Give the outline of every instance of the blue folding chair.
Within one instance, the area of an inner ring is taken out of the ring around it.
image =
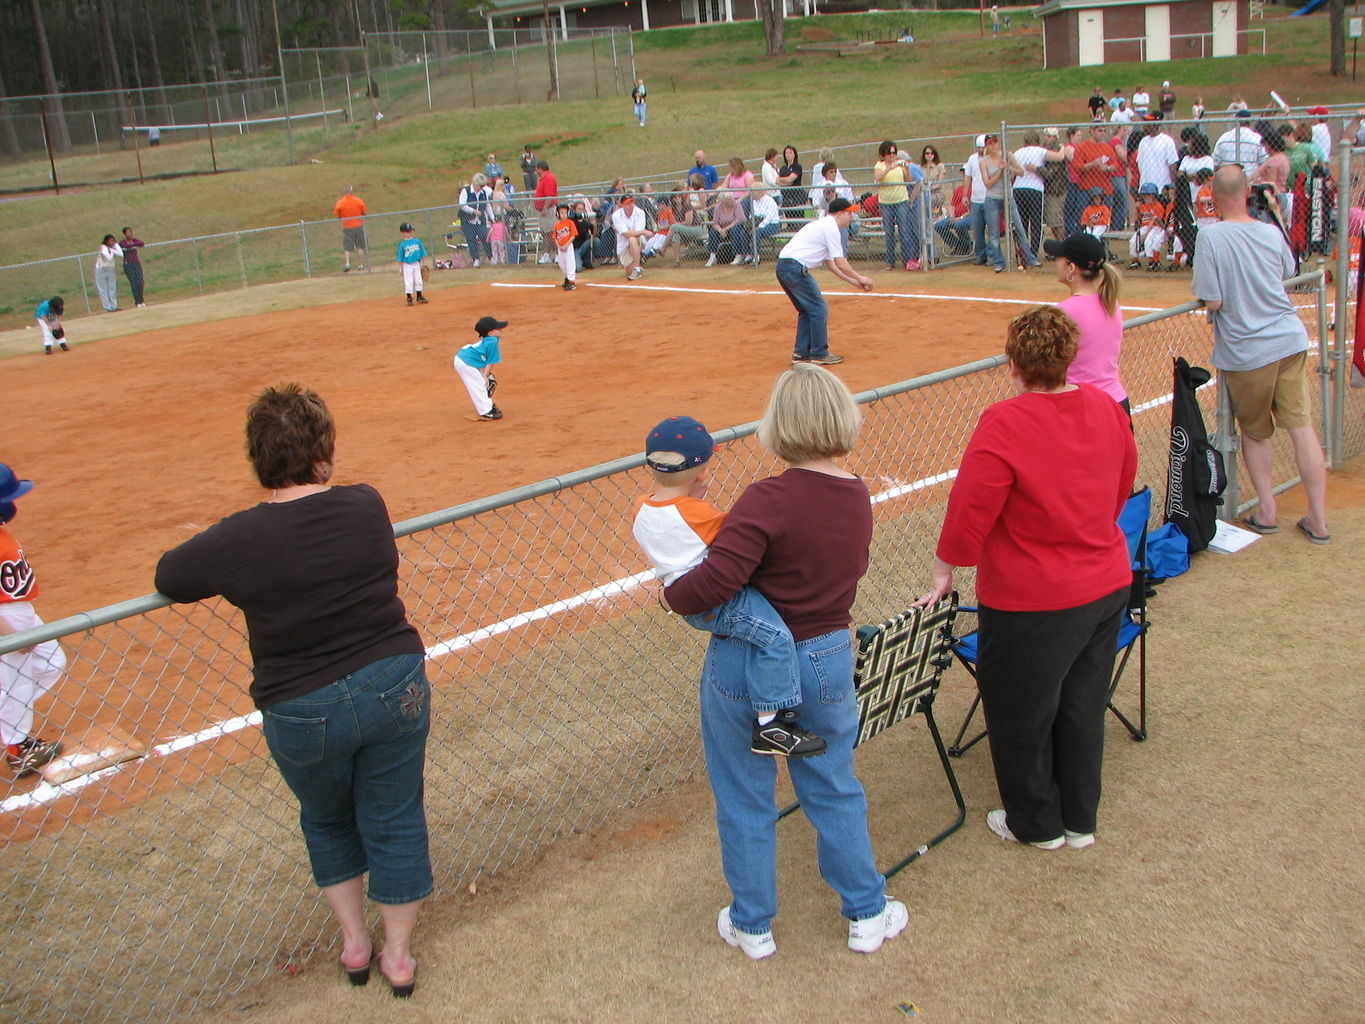
[[[1145,487],[1127,500],[1117,520],[1126,537],[1133,576],[1129,604],[1119,630],[1117,645],[1118,655],[1108,694],[1108,708],[1127,729],[1136,742],[1147,739],[1146,660],[1145,643],[1149,625],[1146,606],[1150,573],[1146,563],[1146,538],[1152,498],[1150,488]],[[1138,658],[1138,708],[1136,724],[1115,705],[1114,696],[1135,650]],[[979,634],[975,630],[952,638],[953,655],[975,679]],[[958,758],[987,735],[985,728],[967,742],[962,742],[981,703],[977,693],[947,753]],[[976,612],[975,606],[960,606],[959,612]]]

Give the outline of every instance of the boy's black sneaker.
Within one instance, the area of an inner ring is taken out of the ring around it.
[[[412,295],[406,295],[406,306],[414,306],[414,300]]]
[[[418,293],[416,297],[416,302],[419,304],[428,304],[428,301],[422,293]]]
[[[495,404],[489,412],[481,415],[480,420],[499,420],[504,417],[502,412]]]
[[[799,715],[791,709],[779,711],[777,717],[765,725],[759,725],[755,719],[751,731],[751,751],[756,754],[779,757],[798,758],[822,754],[828,747],[824,738],[801,727],[799,723]]]
[[[18,753],[12,753],[6,748],[6,761],[18,779],[36,773],[38,769],[52,761],[61,751],[61,741],[46,742],[35,738],[29,738],[17,745]]]

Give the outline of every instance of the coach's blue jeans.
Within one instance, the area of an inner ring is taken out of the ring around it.
[[[726,637],[742,645],[745,654],[743,673],[748,685],[752,710],[756,713],[769,713],[796,706],[800,701],[800,690],[796,672],[796,652],[791,632],[774,608],[755,588],[746,585],[729,601],[705,612],[683,617],[690,625],[719,637]]]
[[[403,904],[426,898],[433,889],[423,800],[425,747],[430,725],[430,693],[421,653],[387,657],[306,695],[273,704],[262,710],[264,736],[285,781],[300,803],[300,820],[315,882],[320,887],[333,886],[369,871],[369,895],[376,903]]]
[[[829,353],[827,332],[828,318],[828,307],[819,287],[810,271],[798,261],[788,258],[779,258],[776,265],[776,275],[779,283],[798,312],[794,354],[803,359],[821,358]]]
[[[460,225],[469,250],[471,260],[491,260],[491,249],[487,237],[487,228],[484,224],[477,222],[467,222]]]
[[[839,630],[795,644],[802,701],[797,707],[803,726],[826,738],[829,747],[823,755],[788,761],[788,769],[802,809],[816,830],[820,874],[840,896],[843,915],[854,920],[879,914],[885,906],[885,879],[876,869],[867,824],[867,800],[853,769],[853,751],[858,729],[858,712],[853,683],[853,653],[849,631]],[[709,780],[713,791],[724,874],[732,893],[731,918],[737,930],[758,934],[768,929],[777,910],[775,759],[750,752],[750,698],[743,645],[717,636],[708,645],[700,688],[701,726]]]

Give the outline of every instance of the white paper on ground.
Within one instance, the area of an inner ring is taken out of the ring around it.
[[[1261,535],[1223,520],[1219,520],[1216,527],[1216,531],[1208,546],[1209,550],[1221,553],[1232,553],[1242,549],[1260,539]]]

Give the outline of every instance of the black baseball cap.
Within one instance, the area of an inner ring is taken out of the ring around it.
[[[414,231],[413,225],[407,222],[402,222],[399,227],[400,233],[410,233]]]
[[[1086,233],[1074,233],[1063,240],[1047,239],[1043,242],[1044,251],[1051,256],[1064,258],[1087,272],[1093,272],[1107,261],[1107,251],[1103,242],[1093,235]]]
[[[662,421],[647,434],[645,447],[646,463],[650,468],[666,473],[680,472],[702,465],[710,459],[715,447],[712,436],[700,422],[690,417],[674,416]],[[685,458],[682,464],[663,463],[652,460],[649,456],[664,452],[677,453]]]
[[[855,204],[841,197],[842,198],[836,198],[829,203],[827,210],[829,214],[834,214],[845,211],[857,212],[861,209],[859,204]]]
[[[494,331],[508,326],[508,322],[499,320],[491,316],[484,316],[477,321],[474,327],[475,331],[482,337],[490,335]]]

